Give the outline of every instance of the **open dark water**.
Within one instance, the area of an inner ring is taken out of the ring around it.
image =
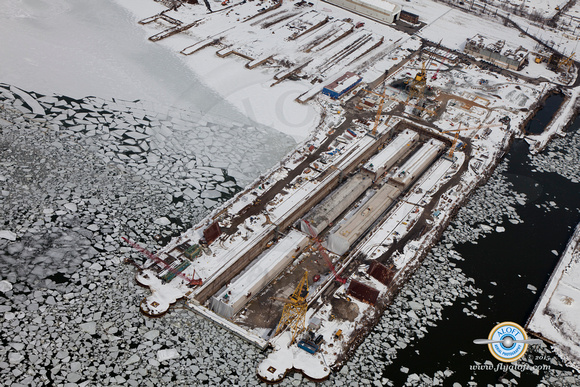
[[[530,120],[524,128],[525,133],[537,134],[541,134],[549,123],[556,112],[564,100],[564,95],[560,93],[556,94],[552,94],[544,101],[542,109]]]
[[[406,349],[399,351],[394,363],[385,368],[384,375],[398,386],[404,384],[410,374],[425,374],[431,377],[439,370],[449,369],[455,373],[444,381],[446,386],[457,382],[464,386],[470,381],[483,385],[498,383],[505,372],[492,370],[470,370],[470,366],[490,360],[495,367],[498,362],[490,354],[486,345],[476,345],[472,343],[473,339],[486,337],[497,322],[512,321],[524,326],[559,259],[550,251],[555,250],[560,254],[564,249],[576,226],[580,221],[580,184],[575,184],[555,173],[531,172],[535,168],[528,164],[528,144],[522,140],[516,140],[508,155],[508,169],[503,173],[516,191],[527,194],[527,201],[524,206],[516,205],[517,212],[524,222],[519,224],[504,222],[505,232],[501,233],[494,232],[479,239],[477,244],[467,243],[454,246],[465,260],[454,262],[467,276],[475,279],[475,286],[484,291],[477,297],[478,307],[474,312],[486,316],[480,319],[467,315],[462,311],[474,297],[458,298],[454,305],[443,310],[443,318],[436,327],[429,327],[426,337],[412,342]],[[542,371],[537,375],[528,370],[523,370],[519,378],[510,373],[504,376],[508,379],[515,378],[520,386],[536,386],[542,379]],[[549,347],[546,351],[548,361],[541,359],[529,349],[525,359],[532,359],[534,365],[548,365],[553,369],[568,369],[548,362],[555,356]],[[551,201],[557,203],[558,208],[537,208],[535,204],[544,204]],[[577,118],[568,131],[577,131],[580,127],[580,118]],[[527,287],[529,283],[538,289],[536,295]],[[402,366],[409,368],[408,375],[399,370]],[[576,372],[577,383],[580,387],[580,376]]]

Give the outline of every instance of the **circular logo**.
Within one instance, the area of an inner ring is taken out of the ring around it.
[[[491,331],[488,337],[489,340],[496,341],[487,345],[492,355],[498,360],[504,362],[513,362],[521,358],[525,353],[528,347],[528,343],[522,343],[517,341],[528,339],[526,332],[521,326],[516,323],[510,322],[504,322],[495,326]]]

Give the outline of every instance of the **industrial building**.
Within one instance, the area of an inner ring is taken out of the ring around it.
[[[352,244],[361,237],[374,222],[379,218],[382,213],[390,207],[399,196],[402,191],[400,188],[386,183],[382,188],[377,191],[368,201],[335,232],[330,235],[327,240],[327,248],[331,251],[339,255],[346,253]]]
[[[323,88],[322,93],[328,95],[332,98],[337,99],[339,98],[361,82],[362,78],[358,75],[351,72],[347,72],[343,75],[330,84]]]
[[[529,51],[521,46],[515,47],[506,44],[505,40],[501,40],[495,41],[477,33],[474,37],[467,39],[464,51],[466,53],[482,59],[503,68],[514,70],[521,70],[528,60]]]
[[[401,20],[405,21],[411,24],[419,24],[419,15],[418,15],[402,10],[400,13],[400,20]]]
[[[367,190],[372,184],[372,177],[365,173],[358,173],[350,178],[341,186],[334,191],[325,200],[306,216],[303,219],[300,225],[302,232],[309,233],[309,229],[303,220],[307,220],[313,230],[317,235],[324,231],[329,225]]]
[[[323,232],[327,227],[356,201],[367,189],[371,187],[372,183],[386,171],[392,167],[397,161],[401,160],[411,151],[414,144],[420,137],[416,132],[407,129],[397,135],[380,151],[369,160],[361,171],[348,179],[345,183],[332,192],[326,199],[303,218],[303,220],[307,220],[310,225],[316,234]],[[308,226],[303,222],[301,222],[301,229],[306,233],[310,232]]]
[[[325,0],[326,2],[340,7],[369,18],[380,22],[390,24],[399,19],[401,11],[401,6],[382,0]]]

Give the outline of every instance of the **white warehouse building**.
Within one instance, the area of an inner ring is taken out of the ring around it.
[[[397,5],[384,0],[325,0],[326,2],[340,7],[369,18],[384,23],[392,23],[399,19],[401,11],[401,7]]]

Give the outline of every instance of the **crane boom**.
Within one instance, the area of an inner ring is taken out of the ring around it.
[[[173,268],[160,258],[154,254],[142,247],[136,243],[124,237],[121,237],[124,241],[156,263],[176,276],[178,276],[183,279],[187,281],[191,285],[202,285],[203,281],[200,279],[194,279],[195,270],[192,278],[187,277],[183,272],[178,271]]]
[[[298,335],[305,330],[305,316],[307,311],[308,305],[306,298],[308,295],[308,273],[306,270],[294,291],[288,299],[273,297],[271,299],[280,301],[285,303],[280,321],[277,326],[275,334],[276,335],[283,331],[284,328],[289,328],[292,335],[291,343],[293,343]]]
[[[325,260],[327,265],[331,270],[336,281],[341,282],[339,283],[345,284],[347,280],[341,277],[336,271],[332,262],[328,256],[325,249],[321,244],[316,233],[310,224],[307,220],[303,220],[306,225],[307,225],[309,232],[311,236],[314,240],[320,253]]]

